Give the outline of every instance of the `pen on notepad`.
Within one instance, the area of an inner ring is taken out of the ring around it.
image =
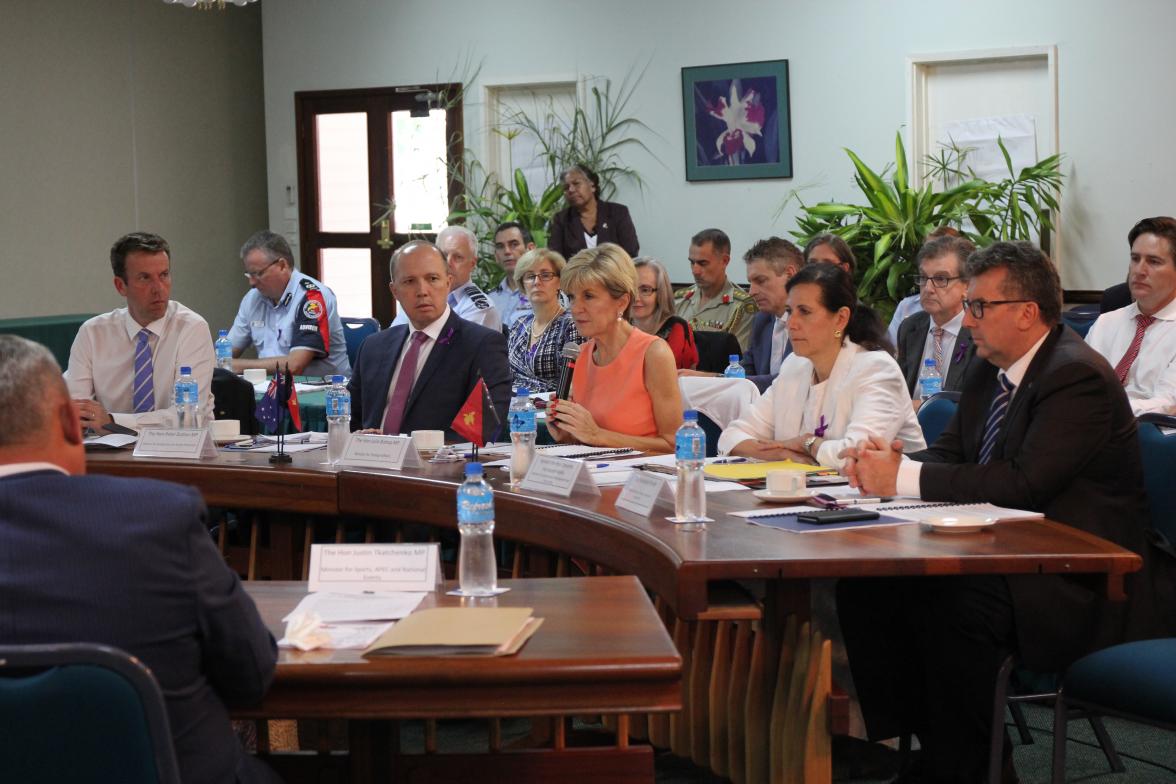
[[[713,465],[718,464],[733,464],[750,462],[747,457],[733,457],[731,458],[722,458],[714,460],[711,464]]]

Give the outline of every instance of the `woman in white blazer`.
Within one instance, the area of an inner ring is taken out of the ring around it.
[[[844,460],[838,456],[843,449],[873,435],[887,442],[901,439],[906,453],[926,448],[901,369],[888,351],[885,329],[874,310],[858,304],[850,275],[828,262],[805,265],[788,283],[788,329],[793,352],[782,362],[777,379],[746,415],[736,420],[723,431],[718,444],[719,453],[770,460],[791,460],[841,469]]]

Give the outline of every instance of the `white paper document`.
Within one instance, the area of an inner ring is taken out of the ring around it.
[[[425,592],[391,592],[375,594],[348,594],[329,592],[308,593],[289,614],[282,619],[285,623],[299,613],[316,613],[324,624],[398,620],[412,613],[425,597]]]

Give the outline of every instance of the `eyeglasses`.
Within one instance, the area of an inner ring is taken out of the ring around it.
[[[257,271],[253,272],[246,271],[244,274],[247,280],[253,280],[260,279],[268,269],[278,262],[284,260],[281,258],[277,258]]]
[[[526,285],[533,285],[538,280],[547,283],[559,277],[559,274],[549,271],[543,271],[539,273],[527,273],[522,278],[522,282]]]
[[[643,297],[647,297],[655,294],[657,290],[653,287],[649,286],[639,286],[637,289],[639,295]]]
[[[913,280],[918,288],[923,288],[927,282],[931,282],[935,288],[944,289],[953,281],[960,280],[960,276],[951,277],[944,275],[927,276],[921,275],[916,275]]]
[[[964,298],[962,302],[963,306],[970,312],[973,317],[979,320],[984,318],[984,314],[985,308],[999,305],[1016,304],[1033,302],[1033,300],[1026,299],[1006,300],[989,301],[981,300],[971,300]]]

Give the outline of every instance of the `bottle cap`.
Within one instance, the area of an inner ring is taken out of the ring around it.
[[[518,387],[515,394],[516,397],[526,397],[530,395],[530,389],[527,387]]]
[[[228,333],[228,329],[220,329],[218,333],[219,338],[220,337],[227,337]]]
[[[928,367],[934,366],[936,364],[934,358],[928,358],[924,360],[924,365]]]
[[[329,378],[332,384],[342,384],[344,380],[344,376],[340,375],[333,375]]]
[[[190,366],[181,366],[180,371],[180,375],[191,375],[191,370]]]
[[[464,472],[466,476],[477,475],[482,475],[483,471],[483,465],[479,462],[470,462],[465,465]]]
[[[733,355],[729,355],[729,361],[733,363],[739,361],[740,357],[740,355],[736,354],[731,354]]]
[[[695,410],[687,410],[683,412],[683,417],[684,421],[697,421],[698,417],[698,412]]]

